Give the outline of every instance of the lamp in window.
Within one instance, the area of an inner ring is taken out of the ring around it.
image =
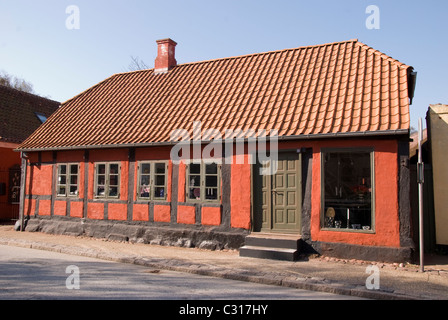
[[[335,224],[335,212],[334,208],[331,207],[326,210],[325,219],[325,226],[329,228],[333,228]]]
[[[352,188],[352,191],[357,195],[357,199],[361,201],[365,201],[366,197],[370,191],[370,190],[371,189],[364,185],[357,185]]]

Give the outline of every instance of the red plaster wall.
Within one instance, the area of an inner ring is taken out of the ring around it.
[[[70,216],[76,218],[83,218],[83,214],[84,204],[83,202],[71,202],[70,205]]]
[[[27,186],[26,191],[27,195],[52,195],[53,171],[53,165],[44,163],[53,161],[53,152],[43,152],[41,155],[41,160],[43,164],[35,166],[35,165],[28,167],[27,178]],[[79,163],[80,168],[79,173],[79,199],[83,199],[84,195],[84,172],[85,168],[84,161],[84,151],[65,151],[63,152],[58,152],[56,159],[57,163]],[[83,202],[72,202],[70,206],[70,217],[83,218]],[[67,213],[67,202],[61,199],[54,202],[54,215],[59,216],[65,216]],[[39,215],[47,216],[50,215],[51,209],[51,200],[39,200]],[[39,160],[38,153],[30,153],[30,162],[36,163]]]
[[[84,151],[59,151],[56,158],[58,163],[70,163],[75,162],[73,163],[79,162],[83,162],[84,160]]]
[[[0,180],[0,183],[6,183],[6,190],[10,190],[9,179],[9,169],[15,165],[21,165],[20,153],[14,152],[12,148],[6,148],[0,147],[0,171],[7,172],[1,176],[4,178]],[[4,196],[0,196],[0,219],[9,219],[13,218],[13,212],[18,212],[18,204],[9,204],[8,199],[9,191],[7,191]],[[13,146],[18,146],[11,144],[6,144]]]
[[[202,225],[217,226],[221,225],[221,208],[219,207],[203,207],[201,213],[201,217]]]
[[[133,200],[136,201],[138,197],[138,194],[139,190],[137,185],[138,183],[138,168],[137,161],[135,162],[134,171],[134,181],[133,186],[134,184],[134,189]]]
[[[399,232],[399,217],[398,194],[398,169],[398,156],[394,152],[398,147],[398,145],[394,145],[384,145],[382,149],[375,153],[375,170],[376,176],[375,183],[377,191],[376,190],[375,206],[377,215],[376,216],[376,231],[379,236],[380,242],[384,244],[382,245],[400,247]]]
[[[191,206],[178,206],[177,215],[177,223],[182,224],[195,224],[196,221],[195,216],[195,207]]]
[[[169,161],[168,166],[168,171],[167,176],[168,174],[167,181],[167,200],[165,201],[171,202],[172,196],[171,191],[172,193],[172,177],[173,165],[172,161]]]
[[[185,202],[186,198],[186,183],[186,167],[185,163],[181,162],[179,164],[178,183],[178,201],[181,202]]]
[[[120,199],[123,200],[127,201],[128,199],[129,179],[129,166],[128,161],[121,161],[121,165],[120,190]]]
[[[51,152],[42,152],[41,155],[41,161],[44,162],[52,162],[53,160],[53,153]]]
[[[149,205],[145,204],[134,204],[133,207],[133,220],[136,221],[149,221]]]
[[[154,205],[154,221],[157,222],[170,222],[171,220],[171,207],[167,205]]]
[[[119,161],[127,161],[128,157],[128,149],[123,148],[125,149],[102,149],[90,150],[89,153],[89,160],[90,162]]]
[[[66,215],[67,207],[67,202],[65,201],[55,201],[54,206],[54,215],[59,216],[64,216]]]
[[[36,200],[32,199],[26,199],[24,205],[24,215],[27,216],[32,216],[35,214],[36,204]]]
[[[123,221],[127,220],[127,204],[123,204],[109,203],[108,206],[108,219],[111,220],[119,220]]]
[[[51,200],[40,200],[39,202],[38,215],[43,216],[50,216],[51,214]]]
[[[38,166],[29,166],[27,174],[27,184],[26,195],[52,195],[52,188],[53,170],[52,165],[42,165]]]
[[[20,153],[18,152],[14,152],[13,149],[0,147],[0,170],[2,171],[6,171],[14,165],[16,164],[19,165],[21,164]]]
[[[29,153],[28,156],[28,162],[31,163],[37,163],[39,158],[38,156],[38,152],[32,152],[34,153]]]
[[[88,165],[88,182],[87,180],[88,186],[87,193],[87,197],[90,201],[91,200],[94,198],[93,192],[94,194],[94,175],[95,167],[93,162],[89,162]]]
[[[231,190],[230,194],[231,216],[231,227],[235,228],[250,229],[251,225],[251,166],[249,163],[249,155],[245,155],[244,164],[236,164],[237,155],[234,155],[233,159],[233,163],[231,167]]]
[[[154,147],[150,148],[140,148],[136,149],[135,154],[136,161],[145,160],[166,160],[170,159],[170,155],[171,147]]]
[[[104,218],[104,203],[88,203],[87,208],[87,218],[97,220],[103,220]]]
[[[80,165],[79,173],[78,177],[79,181],[78,195],[80,199],[84,199],[85,197],[84,191],[85,189],[85,182],[86,184],[85,177],[85,170],[86,166],[84,162],[81,162]]]

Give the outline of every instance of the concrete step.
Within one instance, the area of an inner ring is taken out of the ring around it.
[[[301,239],[300,235],[282,234],[254,233],[246,237],[244,246],[240,248],[240,256],[264,259],[268,259],[292,261],[297,260],[299,254]]]
[[[246,245],[240,248],[240,257],[247,257],[263,259],[284,260],[289,261],[293,261],[297,260],[298,254],[298,250],[294,249],[282,248],[277,248],[257,246],[250,246]]]
[[[278,248],[283,248],[294,249],[298,250],[300,245],[301,237],[297,235],[290,235],[280,234],[276,235],[268,234],[253,234],[245,237],[245,245],[252,246],[256,246]]]

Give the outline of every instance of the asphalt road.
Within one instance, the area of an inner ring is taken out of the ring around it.
[[[184,273],[153,269],[136,265],[124,264],[108,261],[32,249],[4,246],[0,245],[0,300],[79,300],[228,300],[342,300],[353,299],[353,297],[275,286],[264,285],[232,280],[208,277]]]

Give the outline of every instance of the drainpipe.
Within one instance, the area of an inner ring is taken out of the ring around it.
[[[419,201],[419,238],[420,260],[420,271],[424,273],[424,230],[423,197],[424,171],[424,164],[422,160],[422,142],[423,138],[422,125],[422,120],[423,119],[419,118],[418,127],[418,148],[419,152],[418,159],[417,170]]]
[[[20,221],[20,231],[22,232],[24,231],[25,211],[24,213],[25,206],[26,186],[26,182],[28,155],[26,152],[21,152],[21,175],[20,196],[20,203],[19,207]]]

